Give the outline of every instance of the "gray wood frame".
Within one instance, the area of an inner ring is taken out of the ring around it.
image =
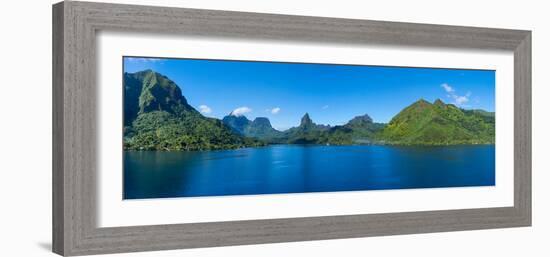
[[[390,235],[527,226],[531,225],[531,31],[435,25],[252,13],[126,5],[67,1],[53,5],[53,251],[62,255],[78,255],[251,244]],[[380,44],[475,49],[514,51],[514,127],[515,131],[514,170],[514,206],[510,207],[433,211],[278,219],[104,228],[96,226],[96,87],[96,33],[101,30],[164,33],[199,36],[234,37],[249,39],[318,42],[339,42],[351,44]]]

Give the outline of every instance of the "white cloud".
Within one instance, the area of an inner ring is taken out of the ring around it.
[[[290,126],[276,126],[273,128],[279,131],[283,131],[287,130],[291,128]]]
[[[206,105],[200,105],[199,108],[200,112],[204,114],[208,114],[212,112],[212,109]]]
[[[327,105],[323,105],[325,106],[322,106],[323,111],[324,109],[328,109],[330,107]]]
[[[447,93],[447,97],[453,99],[455,104],[459,106],[465,106],[466,103],[469,102],[469,99],[472,94],[469,90],[465,95],[460,95],[456,94],[456,90],[452,87],[446,83],[444,83],[440,85]]]
[[[444,88],[444,90],[448,93],[453,93],[454,91],[454,90],[451,86],[446,83],[444,83],[440,85],[442,86],[440,87]]]
[[[231,112],[232,115],[237,116],[241,116],[252,111],[253,110],[248,107],[245,106],[237,108]]]
[[[456,96],[455,101],[456,104],[458,105],[462,105],[468,102],[469,101],[468,97],[464,96]]]
[[[280,112],[281,108],[277,107],[274,108],[269,111],[273,114],[278,114]]]

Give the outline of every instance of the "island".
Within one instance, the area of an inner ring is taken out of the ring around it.
[[[303,115],[298,126],[282,131],[273,128],[268,117],[258,117],[251,121],[243,114],[230,113],[221,120],[204,116],[188,103],[179,86],[167,77],[150,69],[133,73],[124,73],[123,81],[124,85],[124,150],[141,151],[145,150],[164,151],[197,151],[235,149],[249,147],[259,147],[275,144],[357,145],[362,144],[385,145],[450,145],[495,144],[495,113],[482,110],[466,110],[438,99],[432,103],[422,99],[412,103],[394,116],[389,123],[377,123],[366,113],[359,114],[345,124],[335,126],[316,124],[307,112]]]

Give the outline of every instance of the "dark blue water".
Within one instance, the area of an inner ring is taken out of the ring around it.
[[[124,198],[129,199],[260,194],[317,192],[448,187],[481,186],[495,186],[495,145],[427,147],[365,146],[316,146],[278,145],[268,147],[204,152],[124,152]]]

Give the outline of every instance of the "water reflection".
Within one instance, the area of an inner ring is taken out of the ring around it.
[[[133,199],[173,197],[287,193],[390,189],[475,186],[490,186],[495,184],[495,150],[493,145],[469,146],[419,147],[370,146],[312,146],[279,145],[267,147],[205,152],[124,152],[124,199]]]

